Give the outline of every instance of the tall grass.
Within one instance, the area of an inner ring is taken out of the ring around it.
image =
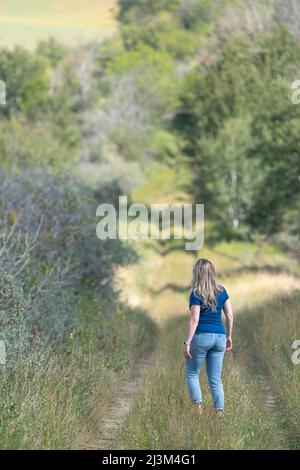
[[[285,342],[288,349],[287,360],[291,366],[290,356],[292,340],[285,337],[286,327],[286,318],[273,325],[274,304],[270,304],[270,299],[277,299],[278,292],[287,297],[292,296],[299,287],[299,264],[283,250],[273,244],[244,242],[222,243],[206,247],[197,255],[207,257],[214,262],[221,282],[228,288],[236,316],[234,331],[234,350],[225,356],[223,375],[226,403],[224,419],[218,421],[213,411],[204,367],[200,375],[205,399],[203,416],[196,416],[189,402],[185,381],[182,344],[187,326],[187,316],[182,319],[182,314],[186,309],[187,289],[194,257],[182,250],[173,250],[174,245],[172,241],[162,247],[145,243],[141,250],[140,263],[135,266],[122,268],[126,295],[136,306],[140,299],[151,315],[162,325],[162,329],[155,362],[148,372],[145,382],[124,425],[114,443],[114,448],[131,449],[262,449],[289,448],[292,444],[287,434],[293,433],[298,419],[294,416],[294,424],[290,421],[300,398],[295,389],[300,386],[295,377],[296,367],[287,383],[290,388],[289,411],[281,406],[281,412],[266,407],[266,397],[254,364],[258,364],[258,358],[252,353],[257,350],[261,356],[262,347],[251,339],[251,334],[261,331],[261,322],[264,317],[266,341],[264,347],[270,347],[263,356],[272,358],[272,340]],[[283,394],[286,374],[276,378]],[[285,317],[284,310],[277,304],[278,315]],[[277,366],[273,368],[275,377],[282,374]],[[297,327],[297,323],[289,315],[292,329]]]
[[[185,381],[182,342],[183,333],[186,328],[186,318],[179,318],[170,322],[161,334],[156,361],[149,373],[143,386],[136,399],[135,404],[114,444],[114,448],[129,449],[261,449],[280,448],[282,444],[271,411],[264,406],[263,398],[257,381],[245,369],[242,361],[231,353],[226,354],[223,376],[226,399],[226,410],[222,418],[216,415],[213,409],[204,370],[202,370],[201,377],[204,399],[204,411],[202,415],[197,415],[191,405],[188,396]]]
[[[260,308],[246,311],[240,319],[240,330],[243,340],[248,344],[248,349],[251,353],[251,361],[254,366],[254,372],[259,368],[265,371],[269,379],[274,394],[277,399],[277,412],[283,431],[286,436],[290,448],[299,450],[300,444],[300,365],[294,364],[292,360],[293,349],[292,345],[295,340],[300,340],[300,290],[290,296],[279,296]]]
[[[127,374],[131,373],[137,357],[153,347],[157,328],[145,313],[132,310],[125,306],[106,311],[101,310],[99,303],[91,294],[83,295],[80,305],[82,320],[79,328],[71,333],[66,344],[56,345],[54,349],[47,348],[42,344],[37,344],[26,359],[10,370],[1,370],[0,382],[1,386],[0,445],[1,449],[55,449],[86,448],[101,435],[101,420],[117,390],[118,381]]]

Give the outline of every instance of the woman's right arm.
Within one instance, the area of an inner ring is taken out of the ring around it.
[[[200,306],[196,305],[191,305],[190,312],[190,316],[188,325],[188,329],[187,340],[185,341],[185,345],[184,354],[186,358],[187,359],[191,359],[192,357],[190,353],[190,344],[196,330],[199,321],[200,311]]]
[[[226,345],[226,350],[228,351],[232,349],[232,338],[233,318],[233,314],[230,299],[227,299],[224,304],[223,308],[226,319],[226,338],[227,336]]]

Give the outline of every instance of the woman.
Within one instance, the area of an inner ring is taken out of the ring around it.
[[[215,410],[219,413],[222,413],[224,406],[224,394],[221,376],[224,353],[232,349],[232,335],[233,317],[231,305],[228,293],[224,287],[216,283],[216,276],[213,264],[208,259],[199,258],[193,267],[193,274],[189,299],[190,315],[187,340],[184,342],[185,346],[184,352],[186,369],[186,379],[189,395],[193,405],[195,405],[201,409],[202,397],[199,381],[199,375],[201,366],[205,357],[206,360],[206,369],[211,392]],[[223,308],[226,319],[226,334],[223,326],[221,317]]]

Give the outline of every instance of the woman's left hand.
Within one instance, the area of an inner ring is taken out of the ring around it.
[[[192,359],[192,357],[190,353],[190,347],[189,345],[185,345],[184,354],[185,358],[188,359]]]

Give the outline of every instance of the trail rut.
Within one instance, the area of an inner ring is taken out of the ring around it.
[[[123,380],[120,384],[116,398],[113,401],[101,424],[102,431],[100,439],[92,446],[89,448],[98,449],[102,449],[109,450],[131,407],[133,400],[143,381],[143,379],[148,368],[152,363],[154,359],[155,351],[151,351],[151,352],[139,359],[137,363],[134,376],[130,378]]]

